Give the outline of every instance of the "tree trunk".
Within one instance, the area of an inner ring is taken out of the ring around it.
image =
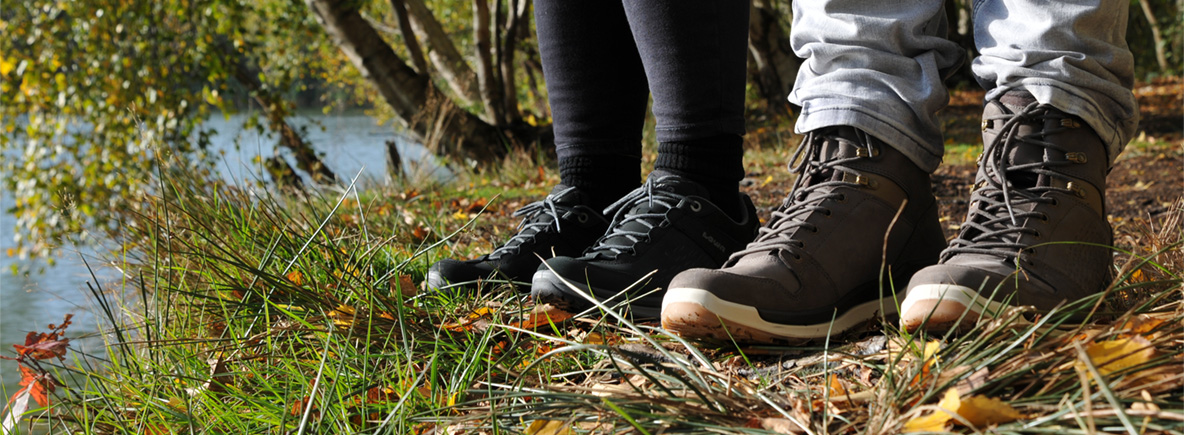
[[[422,75],[429,74],[428,68],[421,49],[415,34],[411,27],[407,11],[403,0],[390,0],[391,6],[396,16],[399,26],[399,31],[406,46],[413,65],[417,72]]]
[[[757,69],[758,86],[772,113],[782,116],[790,116],[790,110],[787,98],[793,86],[801,61],[792,51],[788,37],[782,28],[779,21],[780,14],[772,0],[754,0],[750,11],[749,50]]]
[[[499,130],[470,113],[459,108],[448,98],[436,90],[426,75],[417,74],[403,62],[370,24],[359,13],[357,3],[350,0],[305,0],[310,9],[314,12],[327,32],[360,72],[370,81],[414,135],[428,147],[438,153],[484,162],[491,161],[506,155],[505,139]]]
[[[219,41],[219,48],[226,57],[227,63],[231,66],[233,75],[250,93],[253,99],[259,104],[266,116],[269,128],[280,135],[280,144],[293,152],[299,168],[309,174],[313,181],[318,184],[330,184],[336,182],[336,176],[320,159],[312,148],[286,120],[287,111],[284,102],[275,96],[265,88],[260,78],[262,73],[259,69],[250,64],[244,55],[232,47],[228,41]]]
[[[494,45],[491,39],[490,25],[492,21],[487,0],[473,0],[474,34],[477,53],[477,78],[480,90],[481,99],[484,106],[485,119],[497,126],[504,127],[507,123],[501,106],[502,100],[502,88],[496,77],[496,66],[493,57],[493,49]]]
[[[1165,46],[1159,25],[1150,4],[1149,0],[1139,0],[1139,3],[1147,21],[1148,21],[1155,49],[1156,58],[1161,72],[1168,72],[1169,66],[1166,57]]]
[[[475,102],[480,100],[476,75],[452,42],[440,23],[421,0],[403,0],[410,17],[412,27],[429,48],[428,56],[432,63],[453,92],[459,97],[463,105],[471,105]]]
[[[503,87],[503,110],[508,120],[512,123],[516,122],[522,118],[518,106],[517,90],[515,86],[516,81],[515,60],[516,48],[526,19],[525,15],[528,11],[527,0],[509,0],[505,30],[505,36],[499,51],[499,60],[500,76]]]
[[[387,140],[385,144],[387,159],[387,166],[389,175],[396,180],[403,176],[402,161],[400,154],[397,148],[397,142],[393,140]]]

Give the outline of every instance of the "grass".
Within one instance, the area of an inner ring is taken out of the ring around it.
[[[468,174],[455,186],[403,184],[364,193],[349,188],[303,198],[277,197],[179,173],[161,173],[159,189],[118,233],[126,279],[118,288],[92,288],[106,322],[106,354],[33,360],[29,365],[66,385],[53,390],[48,408],[31,411],[25,419],[56,433],[533,433],[899,433],[913,418],[943,414],[938,401],[953,387],[967,404],[980,396],[1009,404],[1022,418],[997,424],[972,425],[961,412],[937,430],[1010,433],[1184,433],[1182,297],[1181,207],[1170,215],[1177,220],[1149,226],[1116,262],[1117,279],[1109,292],[1042,313],[1016,308],[964,335],[906,335],[886,321],[870,333],[835,337],[811,348],[686,341],[652,324],[636,324],[599,312],[570,315],[534,305],[505,284],[479,296],[453,297],[419,292],[428,265],[444,257],[467,257],[486,250],[513,231],[512,210],[542,195],[557,181],[555,174],[522,162],[487,174]],[[751,149],[747,161],[753,183],[786,186],[784,148]]]

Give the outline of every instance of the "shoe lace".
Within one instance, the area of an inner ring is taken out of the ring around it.
[[[557,202],[557,200],[576,188],[570,187],[555,193],[549,194],[542,200],[531,203],[515,211],[511,216],[524,218],[516,228],[517,233],[509,239],[506,243],[492,251],[489,255],[489,259],[496,259],[504,255],[520,252],[521,245],[535,240],[537,235],[549,229],[553,226],[556,232],[561,231],[560,224],[560,217],[574,211],[576,206]]]
[[[786,251],[797,257],[801,256],[794,250],[803,248],[804,244],[792,236],[800,229],[817,232],[818,226],[805,220],[815,211],[828,215],[832,212],[825,204],[828,200],[844,201],[846,195],[823,189],[843,186],[856,187],[864,185],[858,172],[845,168],[844,164],[865,158],[859,155],[825,161],[821,155],[825,141],[834,139],[825,133],[810,132],[791,157],[789,171],[798,174],[791,191],[779,208],[772,213],[768,224],[759,229],[758,237],[744,249],[733,254],[729,263],[747,254],[769,251]],[[860,138],[858,144],[866,150],[866,155],[873,155],[877,153],[865,133],[859,132]],[[844,173],[843,178],[836,180],[832,179],[836,171]]]
[[[1027,218],[1048,219],[1043,212],[1018,210],[1020,206],[1028,204],[1055,204],[1058,199],[1042,196],[1048,192],[1072,193],[1071,189],[1054,186],[1050,183],[1038,183],[1038,179],[1067,178],[1052,168],[1073,164],[1068,161],[1050,161],[1048,150],[1067,152],[1064,148],[1043,138],[1068,129],[1064,122],[1074,122],[1050,106],[1033,102],[1016,113],[988,117],[983,123],[1003,122],[999,134],[989,143],[984,146],[982,166],[985,177],[976,185],[970,210],[959,234],[942,255],[943,261],[958,253],[973,253],[993,255],[1004,258],[1013,258],[1028,246],[1018,242],[1023,234],[1039,235],[1038,230],[1022,226],[1020,222]],[[1008,157],[1021,144],[1044,148],[1041,160],[1028,163],[1010,163]],[[1030,134],[1020,136],[1019,127],[1032,124],[1045,125],[1048,119],[1060,120],[1059,127],[1042,128]]]
[[[589,256],[604,256],[612,258],[624,253],[634,253],[638,244],[649,240],[652,230],[662,225],[666,218],[666,212],[679,204],[687,196],[655,187],[669,177],[661,177],[656,180],[650,179],[639,189],[634,190],[605,209],[605,213],[613,216],[609,229],[584,255]]]

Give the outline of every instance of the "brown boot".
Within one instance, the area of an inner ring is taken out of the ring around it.
[[[929,175],[898,151],[879,140],[848,126],[812,131],[795,154],[803,158],[793,191],[749,247],[733,255],[723,269],[692,269],[675,276],[663,301],[662,325],[683,336],[763,342],[782,341],[796,343],[835,335],[872,319],[876,313],[895,313],[892,291],[894,282],[903,285],[912,273],[935,262],[946,242],[938,221],[936,202],[931,190]]]
[[[923,328],[936,331],[972,326],[981,315],[989,315],[1007,305],[1031,305],[1043,310],[1102,291],[1110,281],[1112,231],[1104,216],[1105,178],[1109,162],[1103,143],[1096,133],[1079,119],[1048,105],[1039,104],[1026,91],[1011,91],[984,108],[984,147],[967,217],[959,233],[942,255],[941,263],[918,272],[911,281],[901,311],[901,325],[908,330]]]

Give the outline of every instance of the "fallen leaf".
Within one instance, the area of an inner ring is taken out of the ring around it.
[[[797,424],[786,418],[761,418],[759,421],[759,428],[767,430],[775,433],[784,434],[797,434],[806,433],[806,431]]]
[[[990,398],[980,395],[976,395],[961,400],[957,413],[976,427],[981,427],[1009,422],[1024,418],[1022,414],[1006,403],[997,398]]]
[[[910,419],[905,425],[904,432],[944,432],[947,423],[957,411],[960,404],[960,399],[956,389],[951,388],[947,390],[941,401],[937,405],[939,409],[926,415]]]
[[[295,270],[288,273],[286,276],[289,282],[296,286],[300,286],[304,285],[305,281],[304,276],[299,270]]]
[[[1008,404],[996,398],[977,395],[961,398],[956,388],[949,388],[938,405],[939,409],[927,415],[911,419],[905,425],[905,432],[936,432],[945,431],[946,423],[953,419],[953,415],[957,415],[976,428],[1010,422],[1025,417]]]
[[[575,435],[575,433],[565,421],[557,420],[534,420],[525,430],[526,435]]]
[[[415,285],[414,281],[410,275],[400,274],[398,277],[390,281],[392,294],[398,293],[406,297],[415,296],[418,292],[417,286]]]
[[[1101,375],[1106,375],[1146,363],[1155,356],[1155,349],[1147,339],[1141,336],[1128,337],[1115,340],[1088,344],[1085,350],[1091,362]],[[1076,363],[1080,369],[1085,370],[1084,364],[1080,360]]]
[[[541,326],[560,323],[573,317],[573,314],[555,307],[550,304],[544,304],[540,305],[536,305],[528,315],[521,321],[512,323],[511,326],[526,329],[534,329]]]

